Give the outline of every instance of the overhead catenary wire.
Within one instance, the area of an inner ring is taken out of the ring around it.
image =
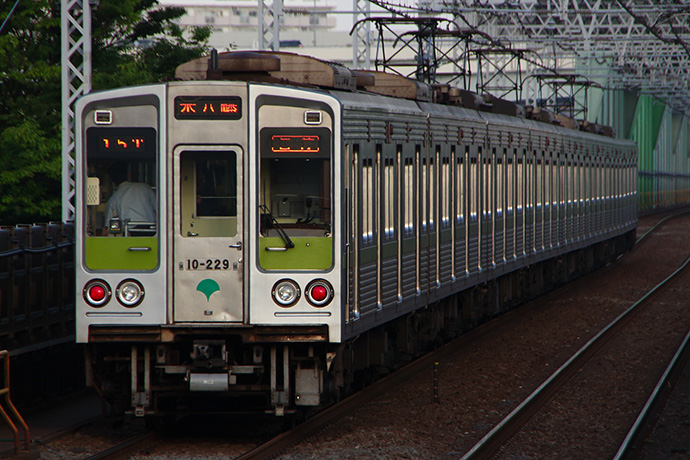
[[[16,0],[15,3],[0,27],[0,33],[1,33],[8,21],[12,15],[14,11],[18,5],[20,0]]]

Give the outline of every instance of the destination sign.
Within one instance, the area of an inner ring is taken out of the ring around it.
[[[240,97],[234,96],[177,96],[174,101],[174,113],[175,119],[182,120],[238,120],[242,118],[242,101]]]
[[[273,135],[271,138],[271,150],[275,153],[318,153],[320,150],[319,142],[320,138],[318,135]]]
[[[110,127],[92,127],[87,130],[87,142],[88,154],[90,157],[99,156],[109,156],[115,154],[133,154],[137,156],[151,156],[155,155],[156,147],[156,130],[152,128],[142,128],[134,127],[130,128]]]

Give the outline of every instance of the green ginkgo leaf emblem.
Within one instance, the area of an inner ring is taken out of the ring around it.
[[[220,291],[220,287],[217,282],[211,279],[204,279],[197,286],[196,290],[203,293],[206,297],[209,302],[212,294],[218,291]]]

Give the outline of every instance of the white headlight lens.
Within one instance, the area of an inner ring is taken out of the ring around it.
[[[134,280],[125,280],[118,286],[117,293],[118,300],[124,307],[135,307],[143,300],[144,294],[144,290],[140,283]]]
[[[297,284],[291,280],[279,280],[274,286],[272,294],[275,301],[281,306],[292,306],[299,298],[300,294],[300,290]]]

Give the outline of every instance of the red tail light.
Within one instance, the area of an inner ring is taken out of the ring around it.
[[[107,282],[99,279],[88,281],[83,290],[83,297],[88,304],[93,307],[101,307],[108,303],[112,294],[110,287]]]
[[[334,296],[334,292],[332,286],[326,280],[320,279],[311,281],[306,289],[306,296],[309,303],[316,307],[324,307],[330,303]]]

